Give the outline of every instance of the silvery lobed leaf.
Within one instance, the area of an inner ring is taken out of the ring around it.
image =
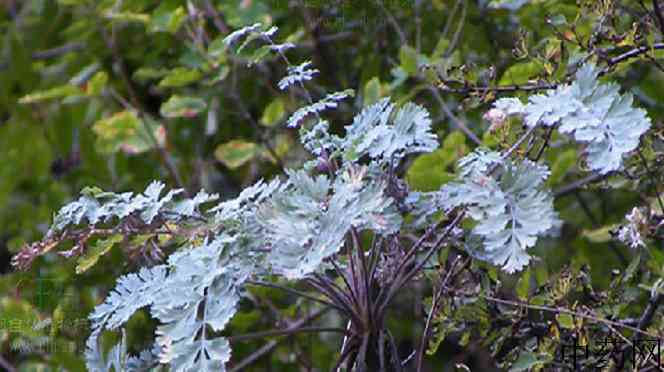
[[[543,236],[558,223],[557,215],[553,208],[553,199],[549,192],[543,189],[543,185],[550,172],[547,168],[526,160],[515,162],[508,159],[500,160],[500,154],[480,150],[458,161],[462,170],[459,180],[442,186],[438,200],[442,207],[447,210],[462,206],[467,207],[467,214],[478,223],[472,230],[473,239],[481,246],[475,253],[477,257],[498,265],[507,272],[512,273],[522,269],[531,259],[526,249],[534,246],[539,236]],[[492,174],[488,173],[490,163],[499,165]],[[473,167],[473,171],[463,171],[464,167]]]

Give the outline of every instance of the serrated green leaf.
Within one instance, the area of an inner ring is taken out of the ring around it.
[[[243,165],[254,158],[257,154],[259,149],[258,145],[252,142],[248,142],[243,140],[234,140],[220,145],[214,150],[215,158],[231,169],[235,169]]]

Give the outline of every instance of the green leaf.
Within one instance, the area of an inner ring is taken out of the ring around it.
[[[570,149],[563,152],[557,156],[551,170],[551,174],[548,180],[548,185],[557,185],[564,177],[569,170],[576,164],[577,158],[577,153],[575,149]]]
[[[528,82],[528,81],[544,71],[542,65],[536,62],[523,62],[512,65],[508,68],[502,76],[500,80],[500,85],[523,84]]]
[[[146,14],[139,13],[125,12],[106,12],[103,17],[110,19],[114,21],[125,22],[134,22],[146,24],[150,23],[150,16]]]
[[[66,97],[79,95],[83,93],[79,88],[73,85],[67,84],[52,88],[47,90],[34,92],[20,98],[18,102],[22,104],[41,102],[46,100]]]
[[[380,81],[378,77],[374,77],[369,80],[366,84],[364,88],[363,95],[363,104],[366,106],[374,103],[378,101],[381,96],[381,86]]]
[[[468,149],[465,143],[465,136],[462,132],[455,131],[448,135],[444,140],[443,147],[431,153],[418,156],[406,173],[406,178],[409,184],[414,190],[421,191],[433,191],[438,189],[444,184],[456,178],[452,173],[447,170],[449,166],[465,155]]]
[[[142,67],[134,72],[133,77],[139,81],[144,82],[148,80],[159,79],[169,74],[170,70],[166,69],[146,67]]]
[[[556,318],[559,325],[564,328],[569,329],[574,329],[575,325],[574,318],[569,314],[565,313],[561,313],[556,315]]]
[[[206,109],[206,102],[200,98],[194,97],[174,95],[167,102],[163,103],[160,109],[160,113],[163,117],[170,118],[184,117],[189,118],[196,116]]]
[[[88,83],[87,88],[87,95],[93,96],[101,94],[106,85],[108,81],[108,74],[104,71],[99,71],[92,77]]]
[[[116,234],[107,238],[98,241],[87,251],[85,255],[81,257],[77,260],[76,273],[80,274],[88,270],[98,262],[99,258],[106,254],[115,244],[120,242],[123,240],[123,236],[120,234]]]
[[[159,82],[159,87],[180,87],[185,86],[200,80],[202,76],[199,70],[185,68],[183,67],[179,67],[170,71],[168,75],[163,79]]]
[[[613,224],[590,230],[583,230],[582,236],[589,240],[590,242],[595,243],[605,243],[611,240],[612,238],[610,231],[615,229],[620,226],[617,224]]]
[[[226,166],[231,169],[236,169],[253,159],[258,152],[259,148],[257,144],[238,139],[219,145],[214,152],[216,159],[223,163]]]
[[[144,123],[133,111],[121,111],[107,118],[99,120],[93,125],[92,130],[97,136],[97,144],[101,153],[112,153],[120,151],[130,154],[135,154],[145,152],[157,146],[162,146],[165,140],[165,128],[157,123]]]
[[[174,9],[166,3],[162,3],[152,14],[150,21],[150,31],[155,32],[159,32],[176,33],[186,18],[186,12],[184,7],[180,6]]]
[[[641,262],[641,255],[639,252],[633,259],[625,270],[625,272],[622,279],[622,282],[625,283],[629,282],[634,276],[638,269]]]
[[[417,74],[418,66],[417,54],[416,50],[408,45],[403,45],[400,50],[400,66],[408,75],[412,76]]]
[[[524,301],[528,299],[530,293],[531,271],[529,267],[521,276],[517,283],[516,291],[519,298]]]
[[[271,127],[279,123],[283,117],[285,113],[285,105],[283,99],[279,98],[276,98],[267,106],[260,120],[260,123],[265,126]]]

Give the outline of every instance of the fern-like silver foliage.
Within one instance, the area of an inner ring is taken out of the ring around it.
[[[69,226],[82,224],[91,225],[108,222],[113,219],[122,219],[135,213],[146,224],[152,223],[156,216],[161,213],[164,217],[175,222],[183,218],[195,216],[200,205],[204,203],[216,200],[218,196],[213,194],[211,195],[202,190],[194,198],[175,201],[174,197],[182,193],[181,189],[172,190],[161,197],[165,185],[161,182],[153,181],[142,194],[135,195],[130,192],[119,194],[108,192],[95,188],[87,188],[82,191],[79,199],[62,207],[54,217],[54,221],[47,235],[51,235],[61,231]]]
[[[431,152],[439,146],[436,135],[431,132],[431,120],[427,111],[422,107],[412,103],[407,103],[395,112],[395,106],[387,97],[366,108],[354,119],[353,124],[347,127],[347,131],[343,145],[346,159],[354,161],[365,155],[369,155],[373,159],[380,159],[385,161],[398,160],[406,154],[421,152]]]
[[[367,167],[349,167],[334,183],[326,175],[320,175],[314,178],[310,177],[303,171],[289,172],[289,183],[287,187],[274,195],[259,211],[259,220],[265,229],[267,239],[272,248],[269,258],[275,273],[281,274],[290,279],[300,279],[313,272],[320,266],[324,259],[336,253],[343,243],[345,236],[352,227],[361,230],[367,228],[379,233],[391,233],[397,231],[401,223],[401,218],[394,207],[391,198],[384,196],[384,184],[365,179]]]
[[[617,83],[600,84],[598,80],[599,68],[589,63],[580,68],[576,74],[576,80],[571,84],[561,86],[544,94],[530,96],[527,105],[515,98],[504,98],[496,101],[493,107],[509,115],[517,115],[522,116],[529,128],[540,124],[547,126],[557,125],[559,132],[572,135],[576,140],[587,144],[585,152],[590,168],[604,174],[620,169],[622,165],[623,156],[637,148],[641,135],[649,129],[651,123],[644,109],[632,107],[633,96],[628,93],[621,95]]]
[[[194,239],[168,258],[168,263],[148,268],[120,277],[115,288],[90,316],[94,326],[86,355],[89,368],[105,371],[118,365],[127,370],[155,362],[169,364],[172,371],[222,371],[231,354],[229,341],[215,335],[222,331],[237,310],[243,284],[250,277],[266,278],[275,274],[291,279],[302,278],[318,270],[326,259],[338,251],[351,229],[372,231],[378,234],[391,234],[399,231],[402,221],[392,199],[386,195],[384,182],[368,173],[367,167],[346,160],[334,176],[312,176],[304,171],[289,171],[287,180],[260,181],[241,192],[237,198],[223,202],[206,211],[200,211],[199,206],[215,197],[203,192],[191,199],[175,200],[177,190],[162,195],[163,185],[154,183],[141,195],[95,192],[94,196],[87,195],[67,206],[55,218],[61,226],[110,220],[118,216],[140,216],[146,223],[169,216],[182,219],[195,215],[215,233],[201,243]],[[139,358],[126,356],[118,344],[106,358],[100,353],[98,338],[103,330],[115,330],[121,328],[135,312],[147,308],[154,319],[159,321],[156,334],[155,350],[144,352]],[[422,138],[430,139],[428,113],[415,105],[405,107],[395,115],[393,126],[403,126],[405,134],[413,126],[422,126],[414,133],[426,132]],[[341,149],[351,140],[327,134],[325,123],[321,122],[316,134],[302,140],[312,151],[317,143]],[[383,144],[384,154],[372,152],[379,159],[400,156],[413,141],[408,139],[400,144],[404,149]],[[352,126],[366,123],[356,119],[347,134],[356,133]],[[110,203],[121,208],[105,208]]]
[[[310,69],[311,61],[306,61],[299,65],[288,68],[288,75],[283,78],[279,81],[278,86],[281,90],[285,90],[292,85],[313,79],[314,76],[319,73],[319,69]]]
[[[328,94],[323,98],[318,101],[306,106],[300,108],[290,116],[287,122],[287,127],[292,128],[297,127],[303,119],[304,120],[308,115],[314,114],[318,114],[325,110],[336,108],[341,100],[354,96],[354,92],[351,88],[346,90]]]
[[[458,180],[443,186],[438,196],[438,202],[444,209],[449,210],[462,206],[467,207],[467,214],[478,223],[473,230],[469,242],[481,242],[481,247],[474,252],[477,257],[502,267],[506,272],[511,273],[520,270],[529,263],[531,258],[526,249],[534,246],[538,238],[560,223],[553,208],[553,199],[549,192],[544,189],[543,184],[549,174],[547,167],[525,160],[517,162],[503,158],[497,153],[479,149],[459,161],[460,175]]]

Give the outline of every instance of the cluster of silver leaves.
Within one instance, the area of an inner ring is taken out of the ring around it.
[[[174,190],[161,197],[164,184],[154,182],[140,195],[108,193],[88,188],[79,199],[62,208],[55,217],[49,235],[72,225],[110,223],[132,216],[150,225],[158,216],[168,216],[176,222],[194,216],[204,221],[210,233],[203,241],[191,240],[164,263],[120,277],[115,288],[90,316],[93,330],[87,344],[86,358],[88,369],[95,371],[146,371],[157,364],[169,364],[173,371],[224,371],[231,354],[229,340],[218,336],[235,313],[242,294],[242,285],[247,279],[277,274],[288,279],[301,279],[321,269],[324,260],[339,252],[350,229],[367,230],[384,235],[396,234],[402,227],[402,215],[387,192],[380,170],[393,165],[408,154],[434,151],[440,144],[431,130],[431,119],[423,107],[410,103],[398,108],[387,97],[365,108],[356,116],[343,137],[328,133],[328,123],[318,116],[323,110],[337,107],[339,100],[352,95],[351,90],[331,94],[296,111],[286,122],[289,127],[299,126],[309,114],[317,116],[317,123],[310,127],[300,126],[301,142],[317,158],[341,160],[339,169],[328,169],[329,175],[312,176],[305,170],[288,170],[286,180],[259,181],[236,197],[206,211],[199,211],[199,205],[217,199],[203,191],[191,199],[176,200],[180,190]],[[463,207],[476,224],[466,241],[473,254],[496,265],[509,273],[522,269],[531,259],[526,249],[533,247],[538,239],[560,225],[550,193],[543,187],[549,172],[547,168],[527,160],[513,161],[497,153],[480,149],[459,160],[459,178],[433,193],[411,193],[404,198],[415,218],[411,226],[420,226],[437,211]],[[560,131],[588,143],[587,154],[591,167],[603,173],[619,168],[623,154],[638,146],[639,136],[651,125],[643,111],[631,108],[632,96],[619,94],[617,86],[598,84],[596,68],[589,66],[580,70],[574,83],[542,95],[532,96],[527,105],[514,98],[496,101],[495,109],[506,115],[521,115],[528,126],[558,125]],[[137,310],[147,307],[158,322],[155,344],[137,357],[127,356],[124,338],[105,357],[98,346],[101,331],[120,329]],[[273,51],[281,52],[289,47],[271,43],[276,27],[263,31],[260,23],[233,32],[224,41],[230,47],[245,37],[242,47],[259,38],[270,43]],[[282,90],[310,79],[318,72],[307,62],[289,69],[289,74],[278,84]]]
[[[561,224],[554,209],[552,196],[544,187],[544,183],[549,174],[549,170],[545,166],[539,165],[528,160],[516,161],[501,158],[500,154],[479,149],[459,161],[460,175],[458,180],[444,185],[436,197],[438,204],[448,211],[461,206],[467,207],[467,213],[477,223],[467,240],[468,246],[477,257],[498,265],[509,274],[521,269],[528,264],[531,258],[526,249],[534,246],[539,236],[544,235]]]
[[[649,129],[651,123],[644,109],[632,107],[633,96],[628,93],[620,95],[619,86],[614,83],[600,84],[598,80],[599,69],[589,62],[577,71],[575,81],[571,84],[561,86],[544,94],[531,95],[526,105],[516,98],[505,98],[497,100],[494,105],[495,109],[507,115],[518,115],[523,117],[527,126],[531,127],[541,124],[547,126],[556,126],[561,133],[572,135],[576,140],[587,144],[585,153],[590,168],[604,174],[620,169],[624,155],[638,147],[641,135]]]

